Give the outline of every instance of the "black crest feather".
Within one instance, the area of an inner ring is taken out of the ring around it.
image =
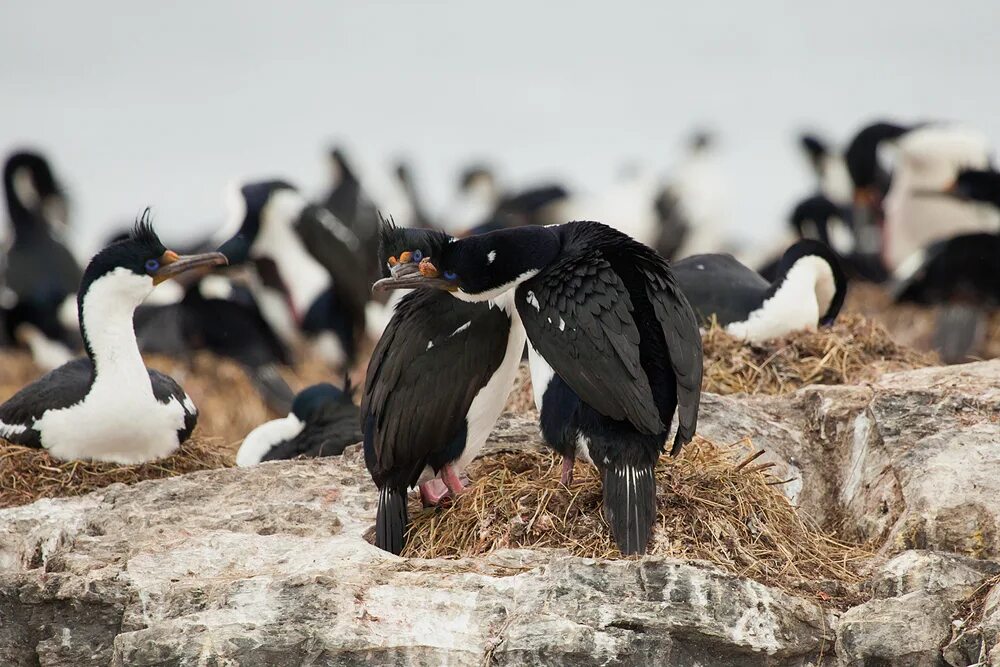
[[[137,218],[130,237],[132,241],[143,244],[159,254],[165,253],[165,247],[159,238],[153,227],[150,207],[146,207],[141,215]]]

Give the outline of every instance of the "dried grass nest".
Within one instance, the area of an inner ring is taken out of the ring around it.
[[[715,324],[703,335],[704,359],[703,390],[719,394],[785,394],[810,384],[853,384],[874,379],[883,372],[931,366],[936,362],[934,356],[897,343],[883,326],[859,314],[848,314],[841,317],[833,326],[814,331],[798,332],[760,344],[752,344],[729,335]]]
[[[81,461],[65,461],[53,458],[46,451],[12,444],[0,439],[0,508],[27,504],[42,498],[82,495],[116,483],[132,484],[146,480],[167,478],[201,470],[229,467],[234,464],[232,453],[224,448],[219,438],[206,438],[195,434],[170,456],[156,461],[134,465]]]
[[[869,550],[837,539],[797,511],[777,488],[786,481],[773,477],[770,464],[755,462],[759,455],[747,441],[724,447],[698,437],[676,458],[663,457],[657,467],[658,522],[648,554],[708,561],[730,572],[790,590],[808,590],[827,602],[838,595],[821,592],[818,582],[836,582],[835,591],[860,582],[858,567],[873,555]],[[552,453],[522,451],[489,455],[476,461],[469,471],[474,482],[449,508],[421,509],[415,500],[411,505],[411,523],[403,556],[425,558],[451,558],[479,556],[504,548],[559,548],[577,556],[595,558],[622,558],[603,519],[600,474],[591,466],[577,465],[573,483],[567,488],[559,483],[560,463]]]

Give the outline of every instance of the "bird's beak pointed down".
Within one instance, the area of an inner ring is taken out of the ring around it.
[[[440,278],[438,269],[427,259],[422,260],[419,264],[411,261],[403,261],[391,262],[390,277],[381,279],[374,283],[372,291],[388,291],[400,289],[427,288],[455,291],[458,287],[453,282]],[[408,253],[402,253],[401,258]]]
[[[193,255],[181,256],[174,252],[168,250],[160,257],[160,267],[153,275],[154,284],[159,284],[169,279],[192,270],[214,267],[229,264],[226,256],[218,252],[213,252]]]

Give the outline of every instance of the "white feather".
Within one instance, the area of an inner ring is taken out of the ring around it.
[[[155,398],[148,373],[138,349],[132,325],[133,311],[153,289],[151,278],[119,268],[95,280],[84,297],[83,322],[94,356],[97,374],[90,391],[82,401],[70,407],[46,411],[33,425],[41,435],[42,444],[58,459],[89,459],[127,464],[139,463],[167,456],[179,446],[177,431],[184,427],[185,411],[183,404],[173,400],[165,404]]]
[[[270,421],[259,426],[248,434],[241,445],[236,457],[236,466],[245,467],[259,464],[264,456],[270,451],[273,446],[281,442],[296,437],[306,425],[293,414],[289,414],[287,417]]]

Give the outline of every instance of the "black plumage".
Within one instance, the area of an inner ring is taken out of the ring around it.
[[[549,442],[569,457],[580,446],[602,472],[605,510],[613,535],[623,553],[641,553],[647,546],[655,516],[654,465],[664,447],[675,412],[680,416],[671,452],[676,453],[695,433],[701,388],[702,364],[701,341],[694,315],[675,281],[668,264],[656,252],[608,226],[594,222],[575,222],[553,227],[523,227],[470,238],[446,245],[437,261],[426,263],[427,286],[460,291],[462,298],[484,299],[516,287],[515,301],[531,345],[557,375],[548,386],[542,408],[543,433]],[[547,429],[549,407],[559,412]]]
[[[360,442],[362,438],[359,421],[359,410],[353,401],[350,383],[346,381],[343,391],[328,382],[310,386],[298,394],[295,398],[288,418],[268,423],[248,434],[237,456],[237,464],[241,466],[252,465],[266,461],[306,457],[310,458],[341,455],[347,446]]]
[[[366,464],[380,493],[375,544],[396,554],[402,550],[406,524],[406,493],[419,482],[427,467],[436,474],[464,454],[469,434],[469,412],[474,400],[504,361],[511,325],[510,315],[500,308],[483,303],[465,303],[436,290],[418,289],[402,297],[369,362],[361,413]],[[388,223],[382,228],[382,265],[391,257],[396,266],[439,254],[450,238],[439,231],[399,229]]]
[[[25,151],[11,155],[4,166],[4,189],[13,237],[7,251],[4,281],[6,289],[14,296],[13,302],[6,305],[5,324],[9,338],[14,338],[17,328],[24,323],[34,326],[48,338],[72,348],[78,347],[78,338],[63,325],[59,318],[59,310],[63,303],[74,294],[82,276],[82,269],[46,212],[54,208],[65,209],[63,191],[46,160],[39,154]]]
[[[845,300],[848,281],[837,254],[822,242],[806,239],[793,244],[783,255],[776,267],[774,281],[769,281],[728,254],[713,254],[695,255],[676,262],[673,267],[679,285],[688,298],[701,323],[708,324],[713,318],[723,327],[755,321],[766,325],[767,330],[779,335],[803,327],[833,323]],[[801,259],[815,258],[819,261],[801,273],[792,273]],[[795,299],[776,299],[780,291],[794,291]]]

